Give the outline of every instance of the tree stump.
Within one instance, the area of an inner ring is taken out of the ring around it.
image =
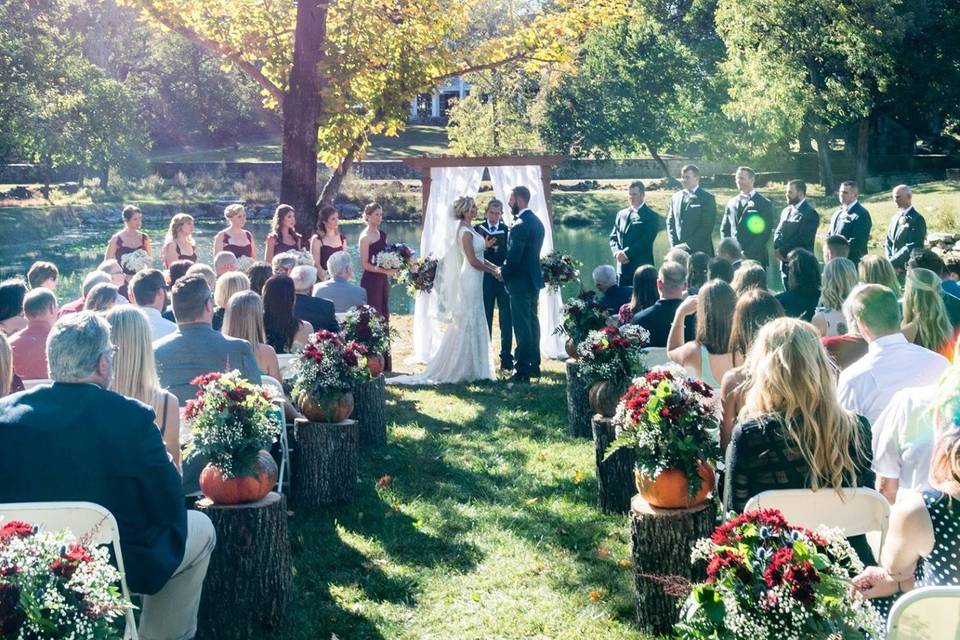
[[[356,386],[353,390],[355,404],[353,413],[351,417],[358,423],[360,448],[376,448],[385,445],[387,440],[385,407],[386,401],[386,388],[384,376],[381,374],[376,378],[364,382]]]
[[[258,502],[238,505],[217,505],[204,498],[195,507],[208,516],[216,529],[217,539],[204,582],[198,619],[198,639],[228,638],[241,640],[270,637],[278,633],[292,595],[291,555],[288,537],[287,508],[285,496],[272,492]]]
[[[673,626],[679,619],[679,608],[686,596],[673,596],[668,593],[670,582],[684,581],[697,582],[705,579],[705,567],[691,564],[690,557],[695,542],[711,534],[715,526],[715,505],[713,500],[689,509],[659,509],[651,506],[637,494],[631,500],[630,519],[638,625],[644,633],[671,635]]]
[[[635,454],[632,448],[619,449],[604,461],[605,452],[615,437],[615,429],[611,419],[597,414],[592,417],[592,431],[595,448],[596,471],[599,507],[604,511],[610,513],[627,513],[630,509],[631,498],[635,492],[634,468],[635,464]]]
[[[292,477],[292,494],[297,506],[314,507],[335,503],[351,501],[354,495],[358,465],[358,426],[355,420],[350,419],[337,423],[319,423],[297,418],[295,425],[297,447],[294,451],[296,473]]]
[[[568,418],[568,428],[571,435],[576,437],[591,438],[591,425],[592,411],[589,404],[588,395],[588,390],[583,381],[578,374],[580,366],[580,362],[569,358],[566,362],[566,377],[567,381],[566,390]]]

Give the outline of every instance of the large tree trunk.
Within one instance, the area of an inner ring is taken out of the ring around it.
[[[327,180],[324,185],[316,205],[317,211],[324,206],[333,204],[345,178],[352,167],[353,161],[353,154],[351,151],[340,163]]]
[[[317,507],[339,502],[351,502],[354,496],[357,481],[358,465],[358,445],[359,437],[358,426],[355,420],[346,420],[339,423],[317,423],[298,418],[295,423],[296,439],[294,473],[292,477],[292,493],[294,501],[298,506]]]
[[[861,120],[858,126],[858,132],[856,152],[856,179],[859,189],[863,192],[868,172],[869,149],[870,127],[870,118],[868,117]]]
[[[298,1],[293,64],[290,72],[289,87],[283,99],[283,132],[281,190],[281,201],[294,207],[297,218],[297,226],[301,233],[311,234],[316,224],[317,143],[319,119],[321,112],[321,77],[319,66],[323,58],[325,35],[327,3],[320,0]]]
[[[834,193],[835,189],[834,177],[829,153],[830,151],[826,132],[821,131],[817,131],[815,138],[817,145],[817,150],[820,172],[820,181],[827,195]]]
[[[671,175],[668,167],[665,162],[659,154],[656,147],[649,143],[645,143],[653,159],[658,163],[665,178],[670,186],[675,186],[679,184],[678,180],[673,176]]]
[[[798,137],[798,149],[800,153],[809,153],[813,151],[811,140],[812,136],[810,127],[808,124],[804,123],[801,127]]]
[[[386,445],[387,439],[385,404],[386,400],[385,377],[381,374],[377,378],[363,382],[355,386],[353,392],[355,403],[352,418],[357,421],[359,432],[359,446],[363,449],[380,447]]]

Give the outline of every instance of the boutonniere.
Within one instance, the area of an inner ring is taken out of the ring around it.
[[[753,200],[749,200],[746,205],[748,207],[746,208],[751,208],[755,207],[755,204]]]

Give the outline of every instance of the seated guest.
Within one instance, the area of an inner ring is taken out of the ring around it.
[[[265,283],[273,274],[272,266],[268,263],[264,262],[255,262],[248,267],[246,274],[250,281],[250,289],[259,295],[262,295],[263,287]]]
[[[593,270],[592,275],[594,283],[600,295],[596,301],[612,313],[617,313],[622,305],[626,304],[630,299],[632,292],[631,287],[618,285],[616,270],[610,265],[600,265]]]
[[[215,308],[214,315],[212,319],[212,328],[216,331],[221,331],[227,304],[231,296],[235,293],[242,291],[250,290],[250,282],[247,276],[239,271],[235,271],[226,273],[218,278],[214,291],[214,302]]]
[[[171,290],[179,279],[186,275],[188,271],[195,263],[188,260],[178,260],[171,264],[168,270],[168,286]]]
[[[28,323],[27,327],[13,335],[9,340],[9,345],[12,352],[14,371],[22,379],[32,380],[48,378],[46,347],[47,338],[57,318],[57,307],[55,295],[47,288],[38,288],[28,292],[24,299],[23,308]]]
[[[214,257],[213,268],[215,273],[218,278],[227,273],[240,270],[240,267],[238,259],[232,252],[226,251],[222,251]]]
[[[779,318],[770,322],[760,330],[747,356],[747,390],[739,419],[726,452],[726,480],[723,503],[724,510],[741,512],[751,497],[768,490],[787,489],[839,490],[844,487],[873,487],[875,474],[871,471],[870,426],[866,420],[843,408],[836,399],[834,374],[814,328],[809,324],[790,318]],[[872,558],[863,536],[850,540],[863,560]]]
[[[736,300],[735,293],[729,285],[721,280],[711,280],[702,287],[698,295],[689,297],[677,307],[672,325],[667,347],[670,360],[686,368],[690,375],[702,380],[714,389],[719,389],[722,377],[733,365],[732,355],[729,351],[731,329]],[[696,334],[693,340],[684,342],[685,320],[696,312]]]
[[[13,368],[12,354],[6,337],[0,332],[0,398],[24,390],[22,380],[14,373]]]
[[[900,330],[899,306],[892,291],[880,285],[859,285],[849,294],[850,314],[856,322],[858,332],[869,344],[868,353],[844,370],[839,377],[837,396],[843,407],[867,418],[870,424],[875,423],[895,392],[906,387],[931,384],[948,368],[949,362],[941,355],[908,342]]]
[[[186,275],[198,275],[204,278],[207,283],[209,289],[212,293],[215,289],[217,279],[217,275],[213,268],[208,265],[200,263],[194,263],[187,271]]]
[[[933,488],[922,492],[904,494],[893,507],[890,514],[889,527],[879,566],[869,567],[852,582],[868,598],[889,597],[916,587],[931,586],[960,586],[960,538],[957,534],[960,529],[960,429],[951,423],[938,437],[930,468],[930,481]],[[954,423],[957,419],[954,406],[947,416],[947,422]]]
[[[295,347],[305,345],[313,329],[309,322],[298,320],[293,312],[296,301],[296,290],[292,279],[285,275],[270,277],[264,286],[263,300],[266,341],[279,354],[292,353]]]
[[[143,312],[148,321],[153,341],[176,331],[176,324],[162,317],[162,313],[167,305],[167,286],[162,272],[155,269],[145,269],[134,275],[129,284],[129,290],[134,302]]]
[[[674,262],[681,265],[686,270],[688,262],[690,258],[690,253],[686,244],[678,245],[668,250],[664,257],[663,262]]]
[[[297,261],[295,257],[288,253],[283,253],[275,256],[271,262],[273,273],[273,275],[289,275],[290,271],[297,265]]]
[[[684,292],[686,288],[686,274],[685,267],[677,262],[666,261],[660,266],[657,286],[660,296],[659,300],[634,316],[632,323],[645,328],[650,334],[650,347],[666,348],[672,322],[676,311],[684,297]],[[687,328],[687,334],[691,334],[692,324]]]
[[[98,270],[103,272],[110,276],[110,282],[119,288],[123,287],[126,282],[126,275],[120,263],[115,259],[110,258],[103,261],[98,265]]]
[[[824,247],[824,264],[828,263],[834,259],[839,258],[849,258],[850,250],[849,242],[847,238],[840,235],[830,235],[826,237]]]
[[[118,287],[110,283],[101,283],[92,288],[86,297],[84,303],[84,310],[104,313],[120,302],[119,299]]]
[[[791,251],[788,258],[786,290],[776,296],[784,309],[786,316],[796,318],[810,322],[814,315],[820,296],[820,266],[813,253],[805,249],[799,248]]]
[[[708,268],[710,256],[703,252],[697,252],[690,255],[686,265],[687,281],[687,294],[691,296],[696,295],[699,291],[700,287],[708,281]]]
[[[198,376],[211,372],[221,372],[238,369],[244,377],[255,384],[260,384],[260,374],[251,345],[243,340],[225,337],[211,328],[213,306],[211,293],[204,277],[188,275],[177,282],[171,295],[174,312],[177,319],[177,331],[155,342],[154,347],[157,370],[161,385],[176,396],[181,406],[194,397],[197,390],[190,382]]]
[[[731,237],[727,238],[723,238],[718,245],[717,252],[717,256],[726,260],[731,264],[732,269],[736,272],[740,267],[744,259],[744,255],[739,242],[734,238]]]
[[[264,325],[264,315],[262,301],[259,295],[251,291],[241,291],[232,295],[227,303],[222,332],[226,336],[246,340],[253,347],[257,364],[262,374],[270,376],[278,380],[282,380],[278,359],[275,351],[266,341]]]
[[[118,348],[113,363],[113,374],[110,389],[128,398],[140,401],[153,409],[156,423],[172,461],[179,470],[181,463],[179,405],[175,396],[162,388],[157,377],[151,328],[143,309],[130,305],[119,305],[107,312],[106,319],[110,326],[110,341]]]
[[[108,322],[95,313],[80,312],[59,320],[49,335],[47,350],[52,386],[42,386],[0,400],[0,502],[88,501],[104,506],[116,518],[128,585],[133,593],[145,594],[142,599],[139,632],[143,638],[189,638],[194,636],[202,584],[215,540],[215,530],[205,514],[184,509],[180,478],[166,451],[151,408],[108,390],[116,349],[110,342]]]
[[[658,273],[657,269],[651,265],[643,265],[634,272],[632,283],[630,301],[620,307],[619,316],[621,324],[629,323],[638,313],[654,305],[659,298],[659,292],[657,287]]]
[[[954,327],[960,326],[960,284],[951,278],[941,257],[931,250],[927,249],[915,250],[907,264],[908,269],[920,268],[927,269],[938,275],[941,280],[940,284],[941,294],[950,324]]]
[[[859,333],[858,327],[851,310],[852,302],[849,295],[844,303],[842,309],[845,321],[846,329],[846,334],[821,338],[821,342],[833,362],[841,372],[868,353],[868,344]]]
[[[817,329],[821,336],[827,337],[847,334],[847,328],[842,309],[843,304],[850,292],[858,283],[858,276],[857,269],[853,262],[846,258],[834,258],[827,263],[824,268],[820,299],[811,322]]]
[[[0,333],[9,336],[27,327],[27,320],[23,313],[23,303],[27,290],[25,283],[17,277],[0,282]]]
[[[56,265],[50,262],[40,261],[36,261],[29,269],[27,275],[27,280],[31,289],[34,289],[43,287],[55,292],[59,275],[59,271]]]
[[[876,284],[885,286],[891,290],[898,299],[901,294],[901,289],[900,284],[893,266],[887,258],[880,255],[870,254],[865,256],[859,261],[858,268],[861,283],[866,284]]]
[[[298,265],[291,270],[290,277],[293,281],[296,293],[294,309],[294,316],[298,319],[309,323],[314,330],[324,329],[335,332],[340,329],[335,315],[335,307],[332,301],[319,297],[313,297],[311,293],[316,283],[317,271],[316,267],[305,265]]]
[[[95,286],[102,283],[111,283],[111,277],[102,271],[97,270],[88,274],[84,279],[81,289],[81,296],[77,299],[60,307],[57,318],[61,318],[69,314],[78,312],[84,309],[85,301],[86,297]],[[0,284],[1,289],[3,284]]]
[[[912,268],[907,270],[903,298],[903,321],[901,330],[907,340],[919,346],[938,352],[948,351],[953,329],[948,317],[940,284],[940,277],[929,269]]]
[[[951,251],[944,255],[943,259],[945,271],[944,274],[946,278],[955,284],[944,287],[947,291],[953,294],[954,290],[959,292],[953,295],[960,295],[960,252],[956,251]]]
[[[332,301],[336,313],[342,313],[354,307],[367,303],[367,294],[365,289],[352,283],[354,275],[352,260],[349,254],[344,251],[338,251],[329,256],[327,263],[327,270],[331,278],[314,286],[312,292],[312,296]]]
[[[731,284],[735,291],[738,297],[745,294],[750,288],[758,288],[763,290],[767,290],[767,274],[765,269],[759,262],[752,260],[744,260],[734,274]]]
[[[723,257],[714,257],[709,260],[708,265],[708,280],[718,279],[722,280],[728,284],[732,282],[734,275],[734,269],[731,263]]]

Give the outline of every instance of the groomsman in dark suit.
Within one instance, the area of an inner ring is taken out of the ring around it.
[[[833,213],[826,236],[841,236],[847,239],[849,247],[849,259],[857,265],[863,256],[867,254],[867,244],[872,227],[872,219],[869,212],[858,200],[858,189],[856,183],[852,181],[846,181],[841,184],[838,195],[841,206]]]
[[[735,180],[740,193],[728,201],[721,221],[721,238],[734,238],[739,244],[745,258],[757,261],[767,269],[769,262],[769,252],[768,243],[774,228],[773,207],[771,202],[755,190],[755,173],[749,166],[736,169]]]
[[[681,170],[681,182],[684,188],[671,197],[666,223],[671,247],[681,244],[688,245],[690,253],[703,252],[709,256],[713,256],[712,234],[717,214],[715,197],[700,186],[700,170],[694,165],[686,165]]]
[[[906,185],[899,185],[893,189],[893,199],[898,208],[898,213],[893,216],[888,228],[885,250],[886,256],[899,274],[904,272],[912,250],[923,249],[927,230],[925,219],[912,207],[912,190]]]
[[[786,287],[788,262],[787,257],[794,248],[802,248],[814,253],[815,238],[819,224],[819,215],[815,208],[806,200],[806,183],[800,180],[790,180],[787,185],[786,196],[789,205],[782,210],[779,223],[774,233],[774,249],[776,257],[780,260],[780,269],[784,285]]]
[[[492,337],[492,327],[494,307],[498,307],[501,345],[500,353],[501,369],[508,371],[513,370],[512,343],[513,331],[510,306],[510,298],[504,283],[488,273],[483,274],[483,297],[488,329]],[[493,198],[488,204],[485,212],[486,220],[475,226],[475,230],[485,238],[487,245],[484,254],[486,260],[499,267],[503,266],[507,256],[508,228],[502,220],[503,206],[499,200]]]
[[[642,181],[634,181],[629,187],[628,191],[630,206],[621,210],[617,213],[614,226],[609,237],[609,244],[617,265],[618,282],[620,286],[631,287],[634,272],[642,265],[654,265],[653,247],[655,239],[661,228],[661,220],[658,214],[644,202],[645,196],[645,187]]]

